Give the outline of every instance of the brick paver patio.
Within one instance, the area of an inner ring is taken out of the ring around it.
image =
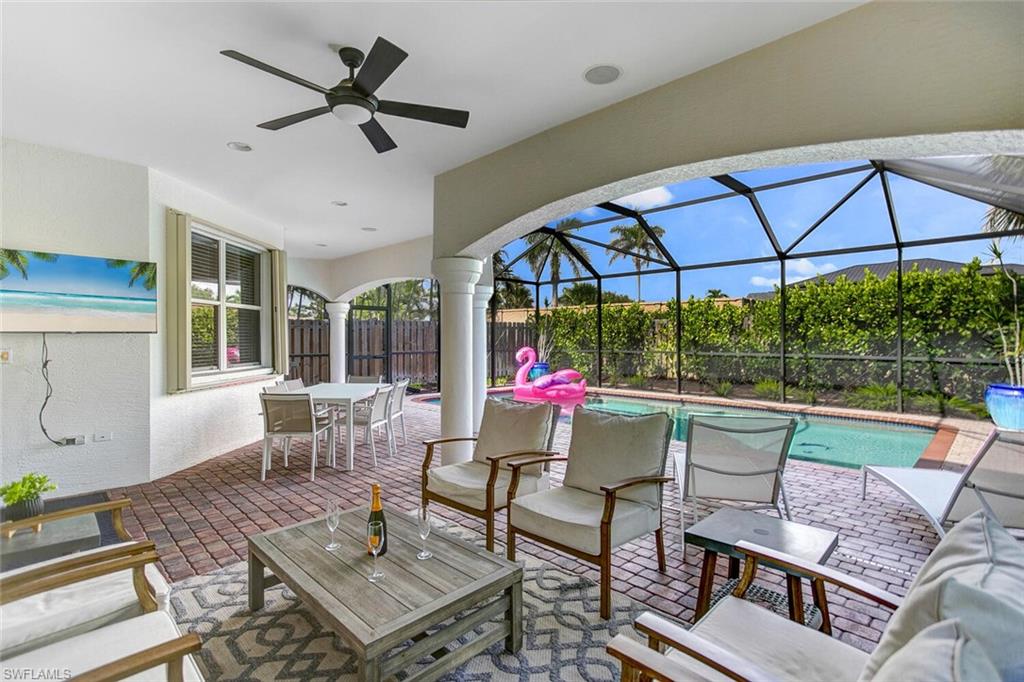
[[[158,547],[162,568],[172,582],[246,559],[246,536],[323,514],[328,498],[340,498],[346,507],[368,504],[370,483],[382,482],[386,509],[396,512],[414,509],[419,502],[422,440],[439,436],[439,407],[407,400],[408,445],[399,444],[395,457],[379,456],[384,448],[378,446],[379,468],[371,468],[368,448],[357,438],[355,472],[319,467],[315,483],[309,481],[309,445],[297,442],[293,448],[289,470],[284,468],[281,453],[274,453],[274,467],[265,482],[259,481],[260,444],[252,444],[148,484],[108,491],[112,497],[130,497],[134,504],[125,524],[134,537],[152,539]],[[785,475],[794,520],[838,531],[841,543],[829,563],[901,595],[937,541],[936,535],[924,519],[888,489],[869,485],[868,500],[861,502],[858,471],[792,460]],[[701,553],[691,546],[681,557],[677,487],[666,486],[666,539],[669,558],[668,574],[658,573],[653,538],[617,549],[613,559],[614,589],[649,607],[691,622],[696,601]],[[833,594],[830,603],[836,637],[870,651],[889,616],[889,612],[845,593]],[[520,539],[520,550],[597,580],[595,568]],[[481,522],[433,504],[434,514],[482,532]],[[570,426],[563,422],[556,436],[556,450],[567,451]],[[761,571],[761,580],[782,583],[771,571]],[[503,551],[504,526],[499,522],[498,537]],[[553,479],[560,482],[563,468],[553,471]],[[722,579],[728,562],[719,562]],[[702,508],[702,517],[712,508]]]

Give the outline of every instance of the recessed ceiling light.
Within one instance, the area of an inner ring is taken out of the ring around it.
[[[608,84],[616,80],[621,76],[622,72],[620,68],[612,65],[598,65],[587,69],[583,75],[584,79],[591,84],[600,85]]]
[[[337,200],[331,202],[332,205],[340,207],[344,207],[348,205],[349,204],[345,201]]]
[[[242,152],[249,152],[253,149],[249,144],[242,142],[236,141],[232,141],[227,143],[227,147],[232,150]]]
[[[365,232],[376,232],[378,228],[370,227],[364,227],[360,229]]]
[[[329,246],[325,243],[315,243],[315,246],[320,247],[326,247]]]

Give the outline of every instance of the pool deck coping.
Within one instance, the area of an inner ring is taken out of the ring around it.
[[[955,457],[954,453],[971,450],[971,442],[983,437],[991,428],[991,424],[963,419],[873,411],[853,408],[807,405],[758,400],[724,398],[691,394],[669,394],[661,392],[627,389],[587,387],[589,394],[705,405],[777,412],[927,428],[935,430],[935,434],[915,464],[917,468],[960,470],[967,463],[963,457]],[[421,402],[439,398],[440,392],[416,395],[413,400]],[[487,394],[511,392],[512,386],[488,388]]]

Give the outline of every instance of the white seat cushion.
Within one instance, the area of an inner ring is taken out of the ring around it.
[[[118,621],[141,615],[142,611],[132,581],[132,571],[126,570],[76,583],[11,602],[0,607],[0,656],[5,658]],[[154,564],[144,566],[145,576],[153,588],[159,609],[169,611],[170,587]],[[61,557],[7,572],[5,577],[61,561],[68,557]],[[110,545],[81,553],[87,554],[110,549],[118,545]]]
[[[545,450],[549,448],[553,431],[553,406],[549,403],[530,404],[490,398],[485,401],[481,424],[472,460],[489,466],[489,457],[525,450]],[[524,468],[523,472],[539,476],[541,469],[541,464]]]
[[[998,522],[979,511],[960,522],[940,542],[921,568],[900,608],[895,611],[865,669],[863,679],[871,680],[884,663],[922,630],[940,621],[956,618],[967,636],[979,645],[1004,679],[1024,679],[1024,646],[1007,646],[1008,633],[1024,633],[1024,548]]]
[[[1002,679],[979,645],[968,637],[957,620],[945,620],[930,626],[913,637],[910,642],[885,661],[874,678],[872,682],[970,682]]]
[[[864,652],[818,631],[786,619],[762,607],[739,598],[727,596],[715,605],[691,630],[703,638],[750,661],[781,682],[792,680],[806,681],[851,682],[857,679],[868,657]],[[693,670],[698,679],[721,680],[729,679],[679,651],[668,651],[669,657]]]
[[[432,468],[428,470],[428,490],[476,509],[486,510],[485,486],[489,477],[490,466],[474,461]],[[549,485],[549,476],[546,472],[539,476],[522,474],[517,491],[517,496],[528,494],[547,489]],[[494,501],[496,509],[505,507],[507,503],[507,492],[511,479],[511,471],[507,469],[499,469],[494,488]]]
[[[542,538],[546,538],[595,556],[601,552],[600,527],[605,501],[605,495],[597,495],[570,487],[559,487],[516,498],[509,509],[510,522],[516,527]],[[616,547],[656,530],[660,525],[660,511],[645,504],[619,499],[614,512],[611,537],[612,547]]]
[[[148,648],[178,638],[181,634],[168,614],[162,610],[115,623],[45,646],[3,661],[0,665],[5,679],[16,670],[52,670],[67,671],[70,676],[75,676]],[[161,665],[124,679],[140,682],[148,682],[167,679],[166,665]],[[186,657],[184,665],[184,680],[191,682],[200,682],[204,679],[191,657]]]
[[[600,487],[626,479],[645,476],[664,476],[672,420],[666,413],[635,416],[612,414],[577,407],[573,415],[571,439],[564,485],[604,497]],[[655,509],[660,507],[660,490],[657,484],[629,487],[618,494],[618,499],[639,502]]]

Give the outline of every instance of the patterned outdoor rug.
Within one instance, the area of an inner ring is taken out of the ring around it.
[[[291,591],[281,584],[267,590],[264,610],[254,616],[247,607],[247,566],[243,561],[215,572],[188,579],[172,586],[172,610],[182,629],[199,633],[203,640],[202,656],[196,658],[208,680],[347,680],[356,678],[356,661],[352,652],[330,631],[323,628]],[[619,593],[613,593],[613,618],[604,622],[598,616],[598,586],[592,581],[531,557],[526,560],[524,579],[524,644],[519,654],[507,654],[501,641],[441,679],[466,681],[487,680],[618,680],[619,666],[604,650],[605,644],[620,631],[637,636],[630,623],[644,610]],[[464,538],[469,532],[458,528]]]

